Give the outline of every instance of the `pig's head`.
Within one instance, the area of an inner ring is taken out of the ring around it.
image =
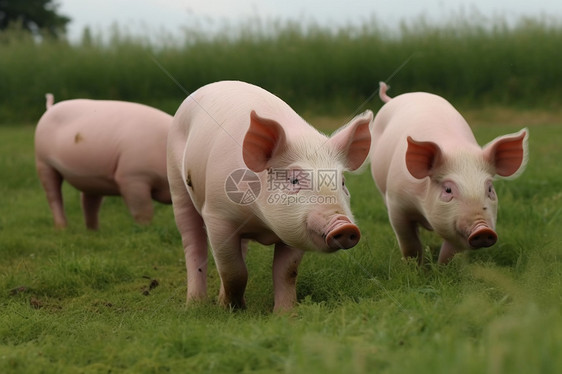
[[[481,149],[459,149],[455,154],[444,154],[438,144],[431,142],[418,142],[408,136],[408,148],[406,154],[406,166],[411,175],[418,179],[429,178],[427,193],[422,199],[422,203],[428,223],[444,239],[458,249],[474,249],[493,246],[498,238],[495,229],[498,201],[492,182],[495,177],[514,178],[524,170],[527,158],[527,130],[523,129],[517,133],[498,137]]]
[[[347,170],[356,170],[362,165],[369,153],[371,141],[369,126],[374,114],[369,110],[356,117],[329,138],[304,124],[307,128],[301,133],[295,133],[295,128],[288,129],[274,119],[265,118],[252,111],[250,121],[250,126],[245,136],[243,146],[243,158],[247,167],[258,174],[262,183],[262,193],[256,207],[263,220],[281,241],[291,246],[305,250],[327,252],[350,248],[356,245],[360,237],[360,231],[354,223],[349,203],[350,195],[346,187],[343,172]]]

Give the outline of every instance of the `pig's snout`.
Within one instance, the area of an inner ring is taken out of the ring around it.
[[[338,216],[333,219],[326,230],[325,235],[325,241],[329,248],[333,250],[344,249],[348,249],[354,247],[359,241],[361,235],[358,227],[354,224],[345,216]]]
[[[339,227],[328,234],[326,238],[326,242],[329,248],[334,250],[341,249],[348,249],[354,247],[358,242],[360,238],[360,232],[357,226],[353,224],[344,224]]]
[[[479,225],[475,226],[469,236],[468,240],[469,244],[472,248],[476,249],[484,247],[489,247],[495,244],[497,240],[497,233],[488,226],[484,224]]]

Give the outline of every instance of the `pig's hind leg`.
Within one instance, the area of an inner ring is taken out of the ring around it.
[[[59,228],[63,228],[67,226],[67,221],[64,210],[62,191],[62,187],[63,177],[57,170],[44,162],[37,160],[36,165],[37,172],[42,185],[45,191],[47,200],[54,219],[55,227]]]
[[[241,239],[238,233],[239,228],[232,226],[229,222],[225,222],[221,217],[204,215],[204,220],[206,225],[210,243],[217,268],[220,276],[221,282],[219,297],[219,302],[222,306],[240,309],[245,307],[244,295],[248,277],[248,273],[245,261],[245,256],[247,249],[247,240]]]
[[[187,275],[187,304],[206,300],[207,296],[207,283],[208,253],[207,236],[205,224],[201,216],[194,205],[187,189],[191,188],[183,177],[178,166],[181,164],[180,159],[174,159],[173,148],[171,146],[171,153],[168,154],[168,166],[167,173],[174,214],[176,225],[181,236],[184,252]]]
[[[207,263],[208,259],[207,240],[207,234],[205,230],[205,223],[193,205],[191,199],[182,184],[172,183],[170,186],[174,203],[173,207],[176,224],[181,235],[181,239],[185,258],[185,266],[187,270],[187,304],[207,299]]]
[[[184,252],[187,274],[187,303],[202,301],[207,298],[207,269],[208,255],[207,236],[204,221],[194,206],[192,201],[187,191],[183,188],[183,184],[180,185],[172,183],[170,187],[172,191],[173,203],[173,209],[177,228],[181,235]]]

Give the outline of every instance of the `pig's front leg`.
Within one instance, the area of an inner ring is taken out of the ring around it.
[[[304,254],[302,250],[289,246],[279,241],[275,246],[273,264],[274,301],[274,312],[279,312],[291,309],[296,303],[296,283],[299,265]]]
[[[420,265],[423,261],[423,251],[422,244],[419,238],[419,230],[417,222],[411,220],[408,214],[397,213],[389,208],[389,216],[391,224],[395,232],[402,253],[405,258],[416,258]]]
[[[103,195],[96,195],[81,193],[81,201],[85,222],[87,228],[91,230],[98,230],[99,226],[99,212],[103,198]]]
[[[204,215],[204,221],[207,228],[209,240],[217,268],[220,276],[221,282],[219,297],[219,303],[225,307],[231,307],[237,309],[241,309],[245,307],[244,295],[248,277],[248,273],[244,258],[247,247],[247,241],[241,239],[238,233],[239,228],[235,227],[220,217]]]
[[[142,179],[136,179],[124,177],[120,178],[116,177],[117,184],[128,208],[135,221],[140,224],[149,224],[153,215],[153,209],[151,193],[151,187],[148,182]]]
[[[455,248],[452,244],[446,241],[444,241],[441,247],[438,259],[438,263],[441,264],[446,264],[451,261],[455,254],[461,252]]]

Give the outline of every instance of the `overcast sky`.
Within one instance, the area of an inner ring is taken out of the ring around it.
[[[89,26],[94,33],[103,32],[116,23],[132,34],[144,34],[157,33],[164,30],[173,35],[177,33],[178,37],[182,35],[182,28],[197,28],[204,31],[220,30],[225,24],[233,25],[246,22],[250,19],[258,17],[263,20],[296,20],[308,23],[312,22],[324,26],[343,26],[353,24],[362,24],[374,18],[380,23],[390,28],[402,21],[408,22],[423,15],[428,22],[438,23],[454,15],[462,14],[470,16],[479,13],[490,18],[501,17],[511,22],[523,16],[546,16],[562,20],[562,0],[556,0],[409,0],[251,0],[58,0],[60,12],[73,19],[68,29],[71,40],[77,40],[82,34],[84,27]]]

